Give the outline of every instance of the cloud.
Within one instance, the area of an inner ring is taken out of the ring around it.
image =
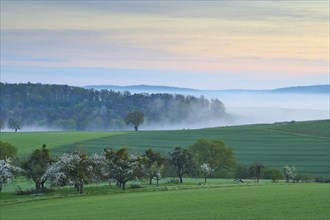
[[[229,74],[236,77],[236,82],[242,81],[242,73],[252,74],[253,79],[263,78],[287,80],[289,75],[304,77],[313,74],[319,74],[322,81],[327,77],[329,66],[329,12],[327,2],[304,1],[299,3],[294,1],[147,1],[18,1],[3,1],[1,5],[1,65],[9,67],[14,66],[22,68],[28,66],[36,68],[94,68],[116,69],[147,70],[177,73],[190,72],[192,77],[196,73],[204,73],[211,78],[203,79],[213,84],[212,77],[217,74],[226,74],[220,81],[227,80]],[[203,78],[191,78],[201,83]],[[2,75],[6,77],[8,72],[2,71]],[[141,78],[147,80],[148,74]]]

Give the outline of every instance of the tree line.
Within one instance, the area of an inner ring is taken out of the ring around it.
[[[109,181],[109,182],[115,182],[117,186],[125,190],[127,182],[133,180],[147,181],[151,185],[155,181],[158,188],[160,180],[165,177],[178,177],[178,183],[182,183],[185,176],[203,178],[206,184],[208,178],[216,176],[218,172],[231,171],[236,182],[244,182],[244,178],[255,178],[258,184],[261,178],[273,179],[273,182],[283,178],[288,182],[298,182],[303,179],[294,166],[284,166],[282,170],[274,168],[267,168],[261,163],[254,163],[249,166],[243,166],[238,164],[235,158],[233,150],[221,141],[215,140],[200,139],[192,145],[188,147],[176,146],[168,154],[164,156],[150,148],[146,150],[142,155],[137,155],[130,153],[127,147],[122,147],[118,149],[104,148],[101,152],[90,155],[86,152],[81,150],[75,150],[69,153],[65,153],[57,157],[52,157],[46,145],[32,152],[28,158],[18,162],[14,160],[18,150],[11,144],[0,142],[0,193],[4,186],[8,184],[18,175],[22,175],[32,180],[35,184],[35,190],[32,192],[44,192],[46,183],[50,186],[57,186],[61,187],[71,185],[79,192],[83,193],[85,184]],[[329,182],[329,179],[320,179],[324,182]]]
[[[49,185],[58,186],[74,185],[77,190],[82,193],[85,184],[91,182],[98,182],[114,180],[118,186],[125,190],[126,183],[131,180],[147,180],[151,185],[154,179],[158,185],[160,180],[165,176],[177,176],[180,183],[183,183],[184,176],[195,176],[203,177],[206,183],[207,177],[212,177],[215,172],[225,169],[231,169],[236,165],[236,160],[232,149],[228,147],[221,141],[214,141],[203,139],[188,147],[183,147],[179,146],[175,147],[165,156],[151,149],[147,149],[143,155],[137,155],[130,153],[127,147],[122,147],[118,149],[105,148],[99,153],[95,153],[91,155],[81,150],[76,150],[70,153],[65,153],[54,159],[45,145],[38,149],[32,152],[28,158],[14,165],[12,161],[17,152],[15,147],[7,143],[0,142],[1,150],[0,159],[1,163],[0,184],[0,189],[12,180],[17,172],[34,181],[36,190],[44,190],[46,181]]]
[[[187,96],[176,94],[132,94],[128,92],[118,92],[110,90],[101,90],[87,89],[64,85],[57,85],[22,83],[18,84],[0,83],[1,126],[2,128],[14,121],[22,122],[19,127],[13,129],[18,130],[24,125],[31,125],[57,128],[67,130],[102,130],[121,129],[126,128],[125,117],[131,112],[137,110],[144,113],[145,124],[165,123],[172,124],[179,124],[185,122],[191,123],[212,121],[222,119],[226,116],[224,104],[217,99],[213,99],[209,100],[202,96],[198,98],[193,96]]]

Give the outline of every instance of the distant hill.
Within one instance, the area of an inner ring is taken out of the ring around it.
[[[245,90],[241,89],[223,90],[200,90],[188,88],[172,87],[168,86],[146,85],[135,85],[127,86],[105,85],[90,85],[82,87],[87,89],[104,90],[102,89],[117,91],[129,91],[135,93],[175,93],[179,94],[196,93],[200,93],[204,92],[211,93],[270,93],[268,92],[275,93],[299,93],[320,94],[329,94],[330,89],[330,85],[320,85],[302,86],[288,87],[280,88],[269,90]]]
[[[329,94],[330,89],[330,85],[315,85],[311,86],[300,86],[292,87],[280,88],[273,90],[272,91],[272,92],[281,93],[325,93]]]
[[[187,88],[183,88],[166,86],[148,85],[135,85],[127,86],[107,85],[89,85],[87,86],[82,87],[88,89],[104,90],[102,89],[118,91],[124,91],[141,92],[146,92],[150,93],[155,92],[161,92],[165,93],[170,92],[170,93],[185,92],[195,92],[200,90],[198,90]]]

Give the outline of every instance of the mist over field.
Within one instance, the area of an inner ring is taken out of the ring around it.
[[[206,95],[206,97],[216,97],[225,103],[227,113],[231,116],[229,121],[224,125],[250,124],[253,123],[269,123],[285,121],[291,121],[295,120],[298,121],[324,119],[329,119],[329,94],[294,94],[286,93],[280,94],[258,93],[234,93],[230,94],[218,94]]]
[[[272,123],[276,122],[295,121],[330,119],[330,101],[329,93],[310,93],[296,92],[298,93],[283,92],[279,93],[266,91],[246,91],[242,90],[224,91],[209,91],[187,90],[182,90],[172,91],[172,93],[180,92],[185,95],[190,95],[198,97],[203,96],[208,99],[218,99],[224,103],[227,115],[225,118],[214,118],[208,122],[190,120],[185,123],[175,124],[162,123],[152,124],[146,124],[140,128],[144,129],[188,129],[223,126],[253,124]],[[154,89],[154,90],[148,92],[157,93],[165,92],[163,89],[158,91]],[[142,90],[131,90],[132,93],[140,93]],[[191,111],[199,111],[195,109]]]

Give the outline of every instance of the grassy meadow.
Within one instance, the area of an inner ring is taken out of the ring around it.
[[[125,191],[107,183],[90,184],[85,186],[84,194],[80,194],[71,186],[60,188],[51,188],[51,192],[31,195],[16,195],[16,191],[32,189],[34,185],[32,181],[19,176],[12,184],[5,187],[0,194],[0,219],[34,220],[81,219],[275,219],[312,219],[323,220],[330,219],[330,188],[328,183],[284,183],[284,179],[273,184],[270,180],[263,180],[257,185],[254,180],[245,180],[245,183],[236,183],[231,179],[209,179],[205,185],[203,179],[185,178],[183,184],[172,183],[165,179],[161,179],[159,187],[142,182],[132,181],[128,183]],[[163,131],[115,132],[1,132],[1,141],[9,142],[17,147],[19,157],[24,157],[43,144],[47,145],[54,156],[78,148],[84,149],[91,153],[100,152],[105,147],[115,147],[128,146],[131,152],[142,153],[149,147],[166,155],[175,145],[188,146],[200,138],[215,139],[220,139],[233,148],[238,162],[244,164],[249,164],[255,161],[263,162],[267,166],[282,168],[286,164],[297,166],[298,172],[313,176],[324,176],[329,175],[329,120],[319,121],[238,126],[189,130]]]
[[[1,219],[102,219],[319,219],[329,219],[329,184],[306,183],[300,184],[268,183],[252,184],[254,183],[236,184],[220,183],[216,181],[202,186],[192,183],[185,183],[180,186],[174,185],[157,187],[153,186],[140,189],[129,189],[125,192],[117,192],[111,186],[86,187],[86,193],[82,195],[72,194],[64,196],[61,192],[54,193],[47,196],[15,196],[8,193],[2,193],[2,202],[0,207]],[[70,189],[60,189],[59,191],[66,191]]]
[[[251,125],[200,129],[192,130],[156,131],[122,132],[21,132],[15,133],[9,132],[1,133],[1,140],[12,144],[18,148],[18,155],[24,157],[43,144],[46,144],[51,151],[53,155],[58,155],[72,150],[76,148],[80,148],[92,153],[100,153],[103,148],[107,147],[118,148],[122,146],[127,146],[131,152],[142,154],[147,148],[151,148],[165,155],[175,146],[189,146],[199,139],[204,138],[215,140],[223,140],[226,144],[234,149],[235,155],[239,163],[248,165],[254,162],[263,162],[266,166],[280,168],[287,164],[295,166],[299,172],[307,175],[318,176],[324,176],[329,175],[330,169],[330,153],[329,149],[330,141],[330,120],[323,120],[321,121],[312,121],[289,123],[282,123],[259,125]]]

